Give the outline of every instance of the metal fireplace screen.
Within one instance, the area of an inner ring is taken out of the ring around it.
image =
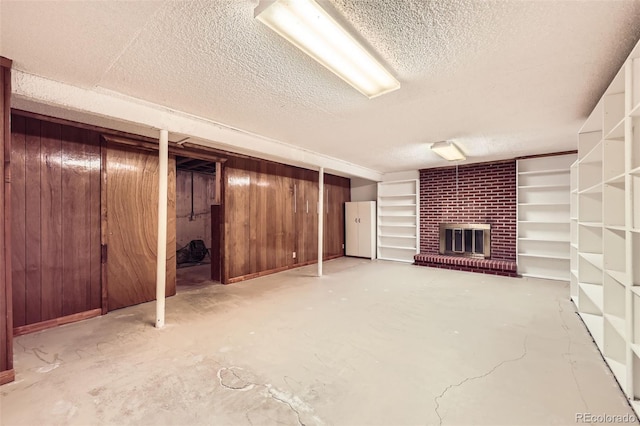
[[[469,257],[486,258],[490,257],[490,224],[469,224],[447,223],[440,223],[440,254],[464,256]]]

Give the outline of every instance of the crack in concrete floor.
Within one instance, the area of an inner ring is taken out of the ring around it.
[[[508,363],[516,362],[522,360],[526,356],[527,352],[527,342],[528,336],[525,336],[523,344],[523,353],[519,356],[515,358],[505,360],[500,362],[492,368],[487,372],[483,374],[478,376],[468,377],[456,384],[452,384],[446,387],[442,392],[442,393],[434,398],[435,408],[435,412],[438,417],[439,421],[439,426],[442,426],[443,422],[443,418],[439,412],[440,405],[439,400],[442,400],[447,392],[453,388],[457,388],[470,381],[476,380],[480,379],[485,378],[495,372],[499,368],[504,365]]]
[[[217,373],[220,385],[228,390],[237,391],[249,391],[257,387],[263,387],[266,391],[266,395],[270,398],[286,406],[295,414],[297,421],[300,426],[308,426],[302,421],[301,410],[312,413],[314,410],[298,397],[294,395],[288,395],[287,393],[276,388],[270,384],[264,384],[252,382],[239,376],[235,370],[244,371],[241,367],[232,366],[220,368]],[[225,383],[226,372],[229,372],[233,377],[243,385],[237,385]],[[255,408],[253,407],[244,414],[250,424],[253,424],[248,414]],[[319,418],[312,414],[313,419],[316,421],[316,424],[322,424]],[[287,376],[283,379],[287,383]],[[298,409],[296,406],[302,406]]]
[[[567,352],[562,354],[569,364],[572,377],[577,389],[580,398],[585,407],[586,412],[590,412],[589,407],[584,397],[581,386],[578,382],[577,377],[575,373],[575,362],[572,358],[572,341],[571,336],[569,331],[569,327],[565,320],[563,316],[564,310],[562,307],[561,300],[557,299],[558,308],[558,312],[560,317],[561,323],[561,327],[566,335],[567,341]]]

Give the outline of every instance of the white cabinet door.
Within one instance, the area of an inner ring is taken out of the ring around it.
[[[359,246],[358,223],[358,202],[347,202],[345,205],[345,252],[347,256],[359,256],[359,251],[358,244]]]
[[[374,229],[375,213],[375,202],[358,202],[358,223],[359,227],[358,232],[358,256],[370,258],[374,258],[375,246],[372,236],[372,229]]]
[[[353,256],[371,258],[375,258],[375,227],[376,213],[375,202],[349,202],[345,204],[345,223],[346,241],[345,252],[347,256]]]

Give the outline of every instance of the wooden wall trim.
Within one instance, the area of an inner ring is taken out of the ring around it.
[[[14,336],[18,336],[35,332],[83,320],[99,316],[103,313],[101,309],[95,309],[66,316],[44,321],[19,327],[13,329]]]
[[[10,369],[10,370],[1,371],[0,374],[0,385],[3,385],[14,381],[15,379],[15,373],[14,369]]]
[[[100,201],[101,243],[101,311],[102,315],[108,314],[108,287],[107,252],[108,231],[107,208],[107,191],[108,179],[106,170],[107,158],[107,145],[105,139],[101,138],[100,142],[101,152],[101,168],[100,172],[101,178]]]
[[[194,144],[183,144],[179,145],[173,142],[169,142],[169,148],[168,146],[169,155],[174,155],[181,156],[214,162],[224,162],[228,159],[219,156],[215,151],[208,148],[199,146]],[[128,137],[124,137],[106,134],[103,134],[103,138],[107,140],[107,142],[119,145],[132,146],[143,150],[154,151],[158,151],[158,142],[135,139]]]
[[[293,265],[277,268],[269,270],[232,278],[230,278],[226,284],[231,284],[256,278],[277,273],[310,265],[317,263],[317,259]],[[327,256],[323,258],[323,261],[328,261],[343,257],[343,255],[333,255],[331,256]]]
[[[221,205],[220,218],[221,227],[220,232],[220,242],[219,246],[220,254],[220,282],[223,284],[230,284],[229,279],[228,256],[226,252],[226,242],[225,238],[226,232],[226,205],[225,201],[226,185],[226,165],[223,163],[219,163],[220,166],[217,171],[218,176],[215,178],[220,181],[220,196],[219,200]]]
[[[11,71],[12,61],[0,56],[0,84],[2,84],[0,102],[0,177],[4,178],[0,185],[0,204],[4,210],[0,213],[0,264],[1,268],[0,273],[0,287],[3,291],[0,300],[4,317],[2,321],[4,328],[0,333],[0,346],[2,352],[0,359],[0,385],[14,380],[13,361],[13,323],[11,255],[11,166],[11,137],[10,114],[11,84]]]
[[[74,127],[98,132],[109,141],[117,144],[135,146],[141,149],[156,151],[158,150],[158,140],[153,138],[83,123],[49,116],[22,110],[12,109],[13,113],[20,116]],[[219,161],[222,162],[226,161],[226,152],[203,146],[191,143],[178,144],[175,142],[169,142],[169,153],[182,156],[215,162]]]

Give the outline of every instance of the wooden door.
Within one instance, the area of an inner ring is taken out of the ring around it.
[[[91,131],[21,116],[13,115],[12,120],[12,219],[12,246],[13,313],[14,327],[19,329],[26,326],[101,308],[100,199],[100,168],[101,160],[99,135]]]
[[[324,233],[324,258],[334,258],[344,255],[345,230],[344,223],[344,203],[350,200],[349,183],[349,179],[339,177],[330,175],[325,175],[325,203],[324,212],[325,216]]]
[[[106,238],[108,248],[107,268],[108,309],[111,310],[145,302],[155,300],[157,243],[158,203],[158,172],[159,165],[158,154],[154,152],[138,151],[108,143],[106,150]],[[167,246],[166,295],[171,297],[176,291],[176,268],[175,191],[176,187],[175,158],[169,157]]]
[[[306,171],[306,177],[303,182],[304,194],[304,215],[303,246],[302,259],[307,263],[317,261],[318,255],[318,185],[317,181],[318,177],[318,173],[313,171]]]

